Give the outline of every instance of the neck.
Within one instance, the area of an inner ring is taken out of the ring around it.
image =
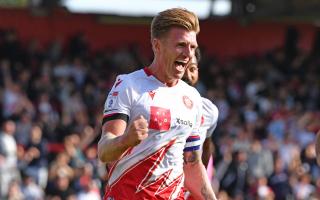
[[[180,80],[176,79],[173,79],[169,77],[168,76],[163,69],[165,68],[161,66],[162,65],[154,61],[150,64],[149,69],[152,73],[154,77],[155,77],[161,82],[167,86],[170,87],[175,86],[178,82]]]

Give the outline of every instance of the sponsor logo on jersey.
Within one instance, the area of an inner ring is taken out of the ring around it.
[[[187,96],[184,96],[182,97],[184,105],[189,109],[192,109],[193,105],[193,103],[191,99]]]
[[[193,126],[191,125],[193,125],[191,121],[187,120],[179,119],[181,118],[176,118],[176,120],[177,124],[181,125],[185,125],[191,127]]]
[[[148,92],[150,97],[152,98],[150,99],[153,99],[155,95],[155,92],[154,91],[150,91]]]
[[[124,80],[118,79],[116,83],[115,84],[115,88],[120,85],[120,83]]]
[[[171,114],[169,109],[159,107],[151,106],[150,109],[150,119],[149,128],[161,131],[166,131],[170,129],[171,123]]]
[[[106,105],[107,109],[113,108],[113,106],[114,106],[118,96],[119,92],[115,91],[113,92],[111,92],[108,97],[107,100]]]

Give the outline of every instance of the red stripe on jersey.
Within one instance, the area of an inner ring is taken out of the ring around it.
[[[192,135],[194,136],[189,136],[188,139],[200,139],[200,136],[198,135]]]
[[[112,114],[107,114],[103,115],[103,118],[111,117],[112,116],[118,113],[110,113]]]
[[[201,119],[201,125],[205,124],[204,123],[204,116],[202,114]]]
[[[179,189],[179,185],[182,185],[183,176],[182,174],[169,183],[167,183],[169,175],[171,174],[172,169],[168,170],[159,177],[158,177],[153,181],[149,179],[152,177],[153,173],[161,162],[170,147],[174,144],[175,140],[171,140],[168,144],[164,146],[154,153],[144,159],[127,170],[113,183],[109,186],[107,188],[104,199],[112,198],[119,200],[126,200],[128,199],[132,200],[145,199],[156,200],[167,199],[165,200],[171,199],[172,194],[178,189]]]
[[[121,158],[125,157],[125,156],[130,154],[133,148],[134,147],[129,147],[131,148],[128,148],[116,162],[111,166],[109,171],[108,174],[108,181],[110,177],[118,163],[121,159]]]
[[[153,75],[153,74],[149,68],[147,67],[146,67],[143,69],[147,76],[149,76]]]

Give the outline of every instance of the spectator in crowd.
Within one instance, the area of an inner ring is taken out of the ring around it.
[[[26,173],[22,175],[22,181],[23,185],[21,189],[24,197],[24,199],[29,200],[44,199],[45,196],[43,188],[41,188],[39,184],[38,185],[34,178]]]
[[[8,187],[8,193],[5,198],[5,199],[10,200],[20,200],[25,198],[24,194],[23,193],[20,185],[20,181],[16,180],[12,180],[14,181],[11,181]]]
[[[47,158],[48,154],[47,149],[47,142],[43,139],[41,127],[35,124],[34,124],[31,129],[30,137],[29,141],[25,147],[25,158],[28,162],[26,167],[24,168],[25,172],[30,175],[32,179],[44,189],[46,187],[48,178],[48,162]]]
[[[259,140],[255,139],[251,142],[251,147],[248,153],[248,161],[249,173],[252,178],[267,177],[268,177],[272,174],[273,170],[273,161],[272,152],[268,149],[262,146],[261,142]]]
[[[0,196],[1,198],[5,197],[8,193],[9,185],[12,181],[20,179],[20,175],[19,173],[17,163],[18,165],[17,154],[17,145],[14,136],[16,129],[16,125],[14,121],[10,120],[5,120],[2,124],[0,132]]]
[[[269,178],[268,183],[275,194],[275,199],[277,200],[291,198],[293,197],[293,193],[292,188],[290,184],[290,175],[289,175],[287,170],[285,169],[283,161],[278,157],[276,157],[274,163],[274,171]]]

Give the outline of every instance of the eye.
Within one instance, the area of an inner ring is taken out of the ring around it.
[[[187,45],[185,43],[181,42],[180,44],[179,42],[177,46],[180,47],[185,47]]]
[[[193,67],[190,67],[190,72],[194,72],[198,70],[199,69],[195,66],[191,66]]]

